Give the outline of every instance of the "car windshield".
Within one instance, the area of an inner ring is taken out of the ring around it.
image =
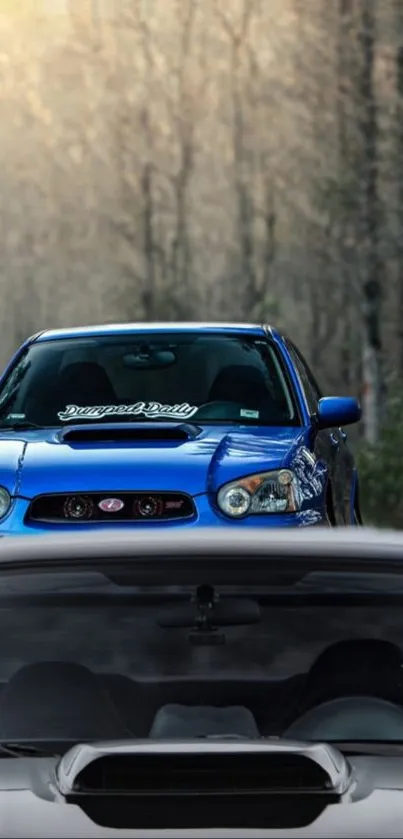
[[[31,424],[43,427],[82,422],[186,421],[191,419],[203,422],[235,422],[245,424],[294,425],[299,422],[282,363],[273,344],[263,338],[197,334],[160,335],[151,333],[46,341],[31,345],[23,354],[5,380],[0,391],[0,427]]]
[[[375,573],[356,573],[353,560],[349,570],[332,570],[332,561],[327,559],[327,571],[316,571],[309,559],[281,562],[261,557],[259,576],[246,556],[234,567],[233,558],[211,560],[207,568],[214,569],[214,581],[200,583],[200,563],[193,569],[193,558],[184,556],[181,563],[149,556],[147,562],[115,558],[68,567],[61,562],[33,569],[3,564],[0,574],[0,743],[67,744],[84,741],[143,738],[171,739],[218,736],[258,738],[272,736],[317,741],[392,741],[403,744],[402,668],[403,664],[403,576],[382,568]]]

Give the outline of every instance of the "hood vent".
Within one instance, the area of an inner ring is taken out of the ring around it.
[[[124,442],[184,442],[195,439],[202,432],[199,427],[189,424],[174,425],[167,423],[133,424],[121,423],[117,424],[95,424],[87,426],[75,426],[63,429],[58,438],[63,442],[111,442],[115,443]]]
[[[350,784],[350,769],[342,755],[330,747],[319,744],[307,746],[279,741],[272,745],[267,741],[231,741],[206,739],[198,741],[161,742],[97,746],[78,746],[62,758],[58,768],[58,785],[67,802],[81,807],[93,821],[107,827],[132,829],[235,828],[292,828],[309,824],[318,817],[326,806],[339,802]]]
[[[74,785],[74,791],[86,793],[154,794],[213,794],[219,790],[224,794],[260,793],[272,791],[319,792],[328,792],[329,776],[321,766],[302,755],[279,755],[253,754],[236,756],[232,754],[191,755],[179,753],[175,755],[108,756],[100,758],[81,772]]]

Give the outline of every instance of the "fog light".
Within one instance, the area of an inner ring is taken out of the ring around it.
[[[237,517],[245,515],[248,511],[251,503],[251,497],[248,491],[242,487],[227,487],[220,491],[218,499],[220,508],[229,515],[233,517]]]
[[[63,510],[66,518],[78,520],[91,518],[93,510],[93,502],[89,497],[83,496],[72,496],[66,500]]]

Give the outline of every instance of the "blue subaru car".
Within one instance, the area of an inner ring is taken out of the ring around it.
[[[201,527],[282,527],[356,525],[361,524],[357,472],[343,426],[360,421],[360,404],[353,398],[324,397],[300,352],[290,340],[268,326],[204,324],[147,324],[141,323],[43,331],[28,339],[17,351],[0,379],[0,535],[41,534],[52,531],[72,531],[78,528]]]

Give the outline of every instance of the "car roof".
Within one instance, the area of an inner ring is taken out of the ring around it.
[[[142,333],[148,331],[159,333],[195,332],[218,334],[232,334],[247,333],[253,335],[265,335],[270,328],[261,324],[198,322],[138,322],[136,323],[123,323],[105,324],[71,327],[57,329],[45,330],[33,337],[34,342],[41,342],[53,340],[83,337],[132,334],[138,332]]]
[[[49,562],[53,560],[85,559],[136,558],[155,556],[180,557],[224,556],[257,558],[262,557],[283,559],[305,557],[342,558],[347,555],[353,559],[377,560],[381,558],[402,561],[403,572],[403,532],[380,530],[373,528],[319,528],[271,529],[269,535],[267,529],[235,528],[196,529],[188,528],[180,531],[162,528],[157,531],[147,528],[135,531],[109,529],[74,533],[70,531],[37,536],[5,536],[0,539],[0,569],[3,561]]]

